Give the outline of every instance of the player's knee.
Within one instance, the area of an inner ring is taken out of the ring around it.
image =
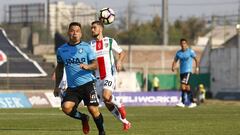
[[[67,114],[67,115],[71,113],[72,109],[73,108],[62,107],[62,111],[66,114]]]
[[[111,102],[112,98],[112,94],[111,91],[108,90],[104,90],[103,92],[103,96],[102,94],[104,102]]]
[[[72,111],[73,110],[73,106],[67,104],[63,104],[62,106],[62,110],[65,114],[69,115]]]
[[[88,106],[88,109],[90,113],[94,118],[98,116],[99,116],[100,112],[97,106]]]
[[[185,91],[189,91],[190,89],[190,85],[185,85],[181,88]]]
[[[186,89],[186,85],[185,84],[181,84],[181,88],[184,92]]]
[[[112,98],[112,96],[110,95],[105,94],[107,95],[103,95],[103,98],[104,102],[111,102]]]

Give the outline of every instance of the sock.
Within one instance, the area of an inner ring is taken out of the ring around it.
[[[100,112],[100,115],[98,117],[94,118],[93,118],[95,123],[97,127],[99,132],[103,132],[104,130],[104,123],[103,125],[104,122],[102,114]]]
[[[181,100],[184,105],[185,103],[185,91],[182,90],[181,97],[183,98]]]
[[[68,115],[71,117],[76,119],[83,120],[83,118],[84,118],[86,117],[82,117],[86,115],[82,113],[76,110],[78,109],[74,108],[73,109]]]
[[[189,100],[192,104],[194,102],[193,99],[193,95],[191,90],[186,92],[188,93],[187,94],[189,98]]]
[[[110,102],[114,104],[117,108],[119,108],[123,105],[121,103],[117,101],[115,97],[114,98],[113,94]]]
[[[111,112],[114,116],[116,118],[123,123],[127,124],[128,122],[125,117],[125,119],[122,119],[122,118],[116,106],[114,106],[114,108]]]

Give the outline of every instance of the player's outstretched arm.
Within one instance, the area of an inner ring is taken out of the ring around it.
[[[80,64],[80,68],[81,68],[85,70],[96,70],[97,68],[97,61],[95,60],[93,60],[89,63],[91,64]]]
[[[199,65],[198,61],[196,57],[193,58],[195,62],[195,70],[196,74],[199,74]]]
[[[177,63],[175,59],[174,60],[172,64],[172,72],[175,72],[176,67],[176,63]]]
[[[123,50],[120,54],[119,52],[119,57],[116,64],[117,71],[120,71],[122,68],[122,64],[125,57],[125,53]]]

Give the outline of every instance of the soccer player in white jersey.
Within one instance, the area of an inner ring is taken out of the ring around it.
[[[92,35],[94,39],[94,40],[90,41],[90,43],[97,56],[98,68],[95,73],[96,77],[97,77],[96,88],[101,100],[103,101],[110,112],[119,120],[123,123],[123,130],[127,131],[131,126],[131,124],[126,118],[126,113],[125,108],[123,104],[117,101],[113,94],[112,94],[115,88],[116,78],[117,71],[120,71],[122,67],[122,63],[125,55],[124,51],[119,47],[117,43],[113,38],[105,37],[103,35],[104,24],[100,21],[93,21],[91,27]],[[118,54],[118,58],[116,62],[116,64],[113,55],[113,51]]]
[[[60,89],[59,96],[61,100],[62,101],[63,101],[63,97],[64,93],[67,89],[68,86],[67,81],[65,67],[63,70],[63,75],[60,83],[58,87]],[[55,82],[56,78],[55,71],[52,76],[52,80],[54,80]]]
[[[64,92],[66,91],[68,86],[67,81],[65,68],[64,67],[62,79],[59,85],[59,87],[60,91],[59,96],[62,102],[63,100]]]

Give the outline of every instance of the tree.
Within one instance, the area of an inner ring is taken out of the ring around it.
[[[136,21],[133,23],[132,23],[130,28],[128,31],[126,30],[119,33],[117,37],[118,37],[120,43],[123,44],[160,44],[162,41],[162,35],[161,30],[162,32],[161,25],[161,20],[159,16],[155,16],[153,20],[151,21],[140,24],[138,21]]]
[[[129,30],[123,30],[118,32],[117,38],[119,39],[119,43],[124,44],[154,44],[158,44],[156,45],[162,44],[163,40],[162,30],[162,24],[161,19],[159,16],[155,16],[152,21],[145,22],[140,24],[138,20],[133,23],[129,24],[131,26]],[[174,23],[169,25],[169,44],[173,44],[174,45],[179,44],[179,39],[184,38],[188,39],[190,44],[193,44],[195,39],[199,36],[200,36],[204,34],[209,30],[206,28],[206,23],[204,20],[194,17],[189,17],[191,18],[187,18],[187,20],[177,19]],[[121,19],[119,27],[125,28],[123,26],[127,24],[123,21],[125,19]]]
[[[195,17],[191,17],[184,21],[179,19],[177,19],[174,23],[174,24],[171,29],[171,36],[176,36],[172,38],[175,42],[177,36],[175,35],[180,34],[179,38],[180,37],[183,37],[189,40],[189,43],[192,44],[194,43],[194,41],[197,37],[206,33],[208,29],[206,27],[206,22],[203,20]]]

